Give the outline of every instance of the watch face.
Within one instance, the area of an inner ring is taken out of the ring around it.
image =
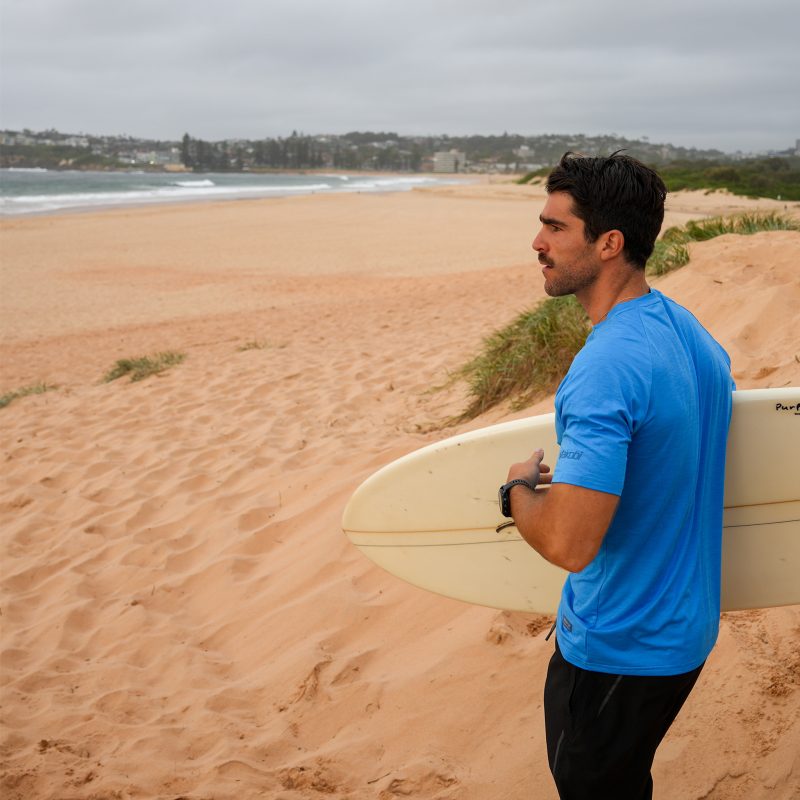
[[[508,493],[508,486],[505,484],[499,488],[498,496],[499,504],[502,515],[507,517],[510,516],[509,500]]]

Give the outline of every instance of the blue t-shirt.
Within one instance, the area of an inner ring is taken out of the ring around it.
[[[718,635],[723,497],[726,446],[734,386],[730,373],[730,359],[723,349],[687,310],[653,289],[648,295],[616,305],[588,337],[556,393],[556,430],[561,450],[552,481],[580,486],[620,496],[618,508],[594,560],[580,572],[569,575],[564,586],[558,616],[558,640],[566,660],[587,670],[636,675],[675,675],[695,669],[708,657]]]

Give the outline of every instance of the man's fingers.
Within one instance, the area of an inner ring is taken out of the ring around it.
[[[548,484],[552,481],[549,475],[551,469],[549,465],[542,463],[544,452],[541,448],[534,452],[528,461],[514,464],[510,467],[508,474],[507,481],[514,479],[521,478],[535,484],[538,483]]]

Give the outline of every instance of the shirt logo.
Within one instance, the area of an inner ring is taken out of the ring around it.
[[[578,460],[583,456],[583,451],[576,451],[561,450],[559,458],[574,460]]]
[[[568,632],[571,633],[573,629],[572,623],[570,621],[566,616],[562,614],[562,618],[561,620],[562,624],[562,628]]]

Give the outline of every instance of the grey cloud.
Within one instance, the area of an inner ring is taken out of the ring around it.
[[[794,2],[765,0],[759,8],[715,0],[700,3],[678,0],[669,6],[627,2],[487,0],[381,2],[377,0],[264,0],[111,3],[106,0],[5,0],[2,31],[2,124],[7,127],[43,127],[176,138],[186,130],[206,138],[286,134],[294,128],[316,133],[381,128],[407,133],[566,132],[612,132],[690,145],[748,149],[788,146],[800,133],[795,83],[798,66]]]

